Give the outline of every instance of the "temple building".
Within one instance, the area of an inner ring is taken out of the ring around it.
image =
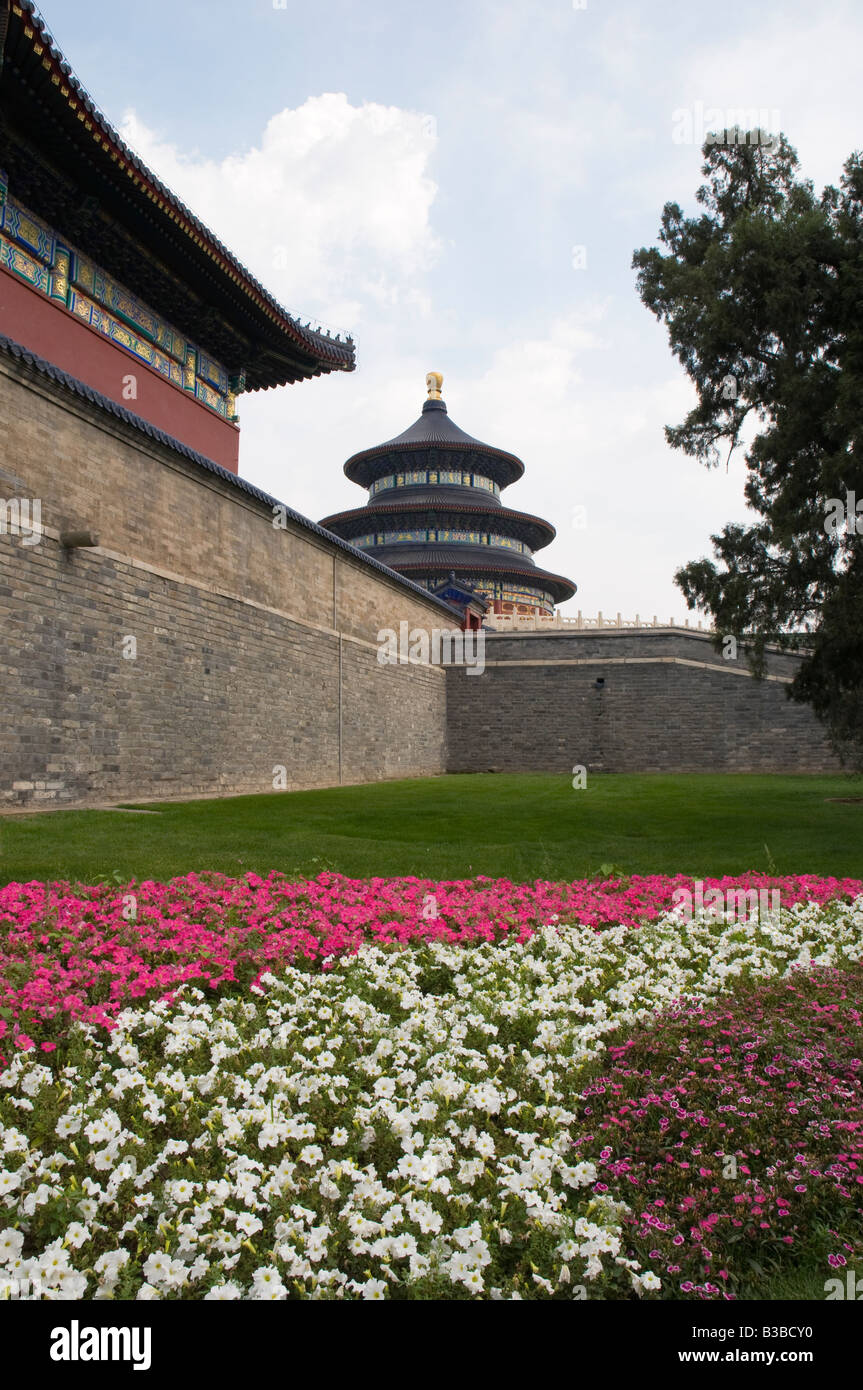
[[[354,368],[354,342],[318,330],[289,313],[123,143],[76,80],[30,0],[0,0],[0,649],[0,808],[122,805],[181,797],[227,796],[488,771],[570,773],[575,760],[592,770],[663,772],[836,771],[839,767],[812,713],[784,697],[800,658],[770,651],[768,680],[759,681],[715,649],[712,634],[669,629],[612,631],[541,619],[576,588],[533,558],[556,534],[547,521],[503,506],[500,494],[525,471],[516,455],[473,439],[449,419],[435,372],[419,420],[395,439],[352,456],[344,471],[369,493],[367,505],[317,524],[243,478],[238,471],[237,395]],[[488,610],[536,617],[502,619],[481,643],[453,630],[495,626]],[[428,659],[413,659],[415,632],[431,636]],[[382,660],[387,633],[398,634],[399,660]]]
[[[354,368],[354,342],[319,331],[291,316],[122,141],[75,78],[31,0],[0,0],[0,333],[189,448],[236,474],[238,470],[237,394]]]
[[[443,377],[438,373],[427,374],[428,395],[419,418],[396,438],[355,454],[343,465],[346,476],[370,492],[366,506],[327,516],[320,524],[406,577],[464,609],[475,594],[494,612],[501,614],[548,614],[577,591],[574,582],[536,566],[534,554],[554,540],[555,528],[543,519],[503,506],[500,492],[524,474],[524,463],[513,454],[473,438],[451,421],[441,394]]]

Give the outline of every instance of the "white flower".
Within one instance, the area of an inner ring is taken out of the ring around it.
[[[449,1261],[446,1267],[452,1281],[464,1281],[473,1271],[475,1267],[465,1252],[456,1252]]]
[[[233,1301],[242,1299],[243,1295],[240,1286],[232,1282],[226,1282],[213,1286],[204,1296],[204,1301]]]
[[[364,1300],[379,1300],[386,1298],[386,1284],[384,1280],[376,1279],[369,1279],[364,1284],[356,1285]]]
[[[111,1297],[123,1271],[123,1295],[148,1299],[184,1295],[216,1300],[284,1298],[295,1280],[308,1298],[385,1298],[391,1282],[438,1287],[442,1275],[476,1298],[516,1298],[512,1274],[484,1289],[494,1250],[508,1248],[523,1296],[544,1299],[581,1289],[613,1262],[627,1270],[639,1295],[657,1293],[656,1274],[621,1256],[623,1205],[590,1195],[597,1175],[591,1163],[571,1161],[581,1125],[575,1102],[585,1070],[600,1061],[610,1033],[633,1026],[676,998],[709,999],[744,974],[759,980],[817,960],[839,965],[863,956],[863,898],[858,904],[784,911],[779,928],[758,930],[730,922],[662,917],[638,930],[553,925],[526,941],[471,945],[429,942],[405,949],[365,946],[324,973],[274,966],[255,1002],[180,987],[174,1000],[124,1011],[111,1038],[92,1025],[79,1025],[83,1064],[56,1072],[66,1106],[53,1140],[41,1125],[39,1055],[17,1056],[0,1078],[0,1211],[7,1226],[0,1256],[4,1278],[39,1278],[50,1297]],[[39,1241],[36,1217],[59,1198],[69,1199],[75,1216],[61,1241]],[[431,996],[421,987],[429,966],[449,972],[453,990]],[[246,1273],[250,1246],[259,1253],[262,1273]],[[169,1136],[158,1153],[152,1148],[154,1125]],[[344,1273],[343,1259],[357,1262],[358,1282]],[[24,1232],[34,1261],[20,1260]],[[132,1189],[133,1204],[120,1198],[124,1182]],[[87,1144],[71,1142],[85,1123]],[[523,1252],[531,1240],[534,1269]],[[348,1230],[347,1252],[336,1233]]]
[[[129,1260],[129,1253],[125,1250],[120,1249],[104,1253],[96,1259],[94,1266],[96,1272],[103,1275],[107,1278],[116,1280],[121,1268],[125,1267]]]
[[[7,1228],[0,1233],[0,1264],[7,1264],[18,1258],[23,1245],[23,1236],[18,1230]]]
[[[171,1262],[170,1257],[162,1252],[157,1252],[148,1256],[143,1265],[143,1272],[146,1280],[155,1285],[167,1285],[171,1276]]]
[[[186,1265],[182,1260],[174,1258],[170,1261],[165,1282],[170,1287],[181,1287],[188,1281],[188,1270]]]
[[[405,1233],[390,1240],[390,1250],[394,1257],[400,1259],[413,1257],[417,1252],[417,1243],[415,1238],[409,1233]]]
[[[76,1249],[80,1248],[84,1243],[90,1239],[90,1233],[85,1226],[78,1222],[71,1222],[66,1228],[64,1239],[64,1244],[69,1245]]]
[[[495,1147],[494,1140],[487,1132],[483,1132],[476,1140],[474,1146],[480,1157],[487,1159],[493,1157],[495,1153]]]
[[[36,1096],[43,1086],[52,1082],[53,1078],[52,1072],[47,1067],[35,1064],[24,1077],[21,1082],[21,1089],[27,1096]]]
[[[254,1299],[281,1299],[286,1297],[287,1291],[282,1281],[278,1271],[274,1266],[260,1267],[254,1274],[252,1292]]]

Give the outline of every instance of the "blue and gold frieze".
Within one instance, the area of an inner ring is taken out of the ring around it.
[[[100,327],[102,331],[107,331],[107,315],[102,315],[102,311],[86,296],[76,290],[72,290],[68,303],[69,309],[78,317],[83,319],[86,323]],[[106,322],[104,327],[97,321],[101,315]]]
[[[2,228],[8,238],[23,246],[40,261],[49,266],[53,263],[55,238],[50,228],[16,202],[12,197],[7,194],[2,211]]]
[[[96,280],[97,292],[96,296],[104,305],[132,327],[152,341],[156,339],[161,321],[138,300],[106,276],[99,274]]]
[[[185,338],[169,325],[163,321],[159,321],[155,339],[158,345],[179,363],[183,362],[188,344]],[[179,379],[182,380],[182,372]]]
[[[495,595],[502,601],[518,604],[533,605],[539,604],[552,611],[554,606],[552,600],[547,592],[533,587],[514,587],[503,584],[497,587],[499,592]]]
[[[74,257],[72,283],[118,318],[124,321],[138,333],[153,341],[157,340],[160,327],[167,328],[158,317],[136,298],[85,257],[77,253]]]
[[[523,543],[513,538],[506,536],[491,534],[488,538],[488,544],[496,547],[518,551],[520,553],[531,553],[528,547]]]
[[[525,607],[551,615],[554,611],[554,601],[547,591],[529,586],[514,587],[506,582],[471,575],[465,579],[456,581],[468,583],[479,594],[491,603],[496,601],[518,607]],[[439,576],[433,575],[416,581],[426,588],[433,589],[441,582]]]
[[[151,343],[134,332],[124,323],[78,290],[72,289],[68,306],[76,316],[176,384],[182,385],[179,364],[175,363]]]
[[[184,353],[183,364],[183,385],[184,389],[193,393],[196,391],[196,378],[197,356],[195,349],[191,345],[187,345]]]
[[[199,379],[196,383],[195,392],[196,399],[201,400],[216,412],[223,415],[227,415],[227,399]]]
[[[93,297],[95,293],[95,282],[96,268],[90,261],[79,253],[75,253],[72,258],[72,264],[70,278],[73,285],[83,290],[88,296]]]
[[[56,243],[50,281],[50,298],[68,307],[70,291],[70,280],[72,255],[71,251],[60,243]]]
[[[465,471],[451,470],[442,473],[437,470],[416,470],[395,475],[384,476],[374,482],[370,488],[370,498],[387,489],[424,485],[437,486],[442,483],[455,483],[460,486],[481,489],[499,497],[500,489],[496,482],[479,474]]]
[[[373,497],[381,491],[395,487],[395,477],[391,475],[381,478],[372,484],[370,490],[370,497]]]
[[[71,283],[88,297],[108,309],[162,349],[179,363],[184,362],[187,351],[195,352],[183,336],[105,274],[85,256],[75,253],[72,257],[70,277]],[[182,373],[178,372],[171,377],[182,384]]]
[[[434,543],[484,545],[489,547],[510,549],[526,555],[533,554],[528,546],[513,538],[490,533],[489,532],[440,529],[418,529],[370,533],[353,540],[353,544],[359,548],[405,543]]]
[[[227,372],[207,355],[199,350],[197,356],[197,375],[204,382],[215,388],[221,396],[227,395],[229,385]]]
[[[441,529],[436,532],[437,540],[445,542],[472,544],[482,544],[482,533],[471,531]]]
[[[187,339],[87,257],[60,241],[53,230],[8,194],[8,177],[0,170],[0,265],[7,269],[153,369],[223,418],[235,420],[236,394],[246,386],[241,374],[230,378],[224,368]]]
[[[50,273],[47,267],[5,237],[0,233],[0,264],[19,276],[34,288],[48,295],[50,290]]]

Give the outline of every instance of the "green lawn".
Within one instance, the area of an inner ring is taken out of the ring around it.
[[[703,876],[751,870],[863,876],[863,801],[831,799],[863,797],[860,780],[838,776],[664,775],[592,775],[585,790],[573,790],[569,776],[481,774],[204,801],[148,805],[149,815],[107,811],[72,811],[0,818],[0,881],[65,878],[89,881],[118,872],[125,878],[162,880],[191,871],[316,873],[326,868],[354,876],[415,874],[437,878],[503,876],[519,880],[584,878],[610,863],[632,873],[686,873]]]

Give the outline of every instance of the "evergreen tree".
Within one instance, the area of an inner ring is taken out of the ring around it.
[[[690,606],[711,613],[718,633],[744,636],[754,674],[763,675],[766,643],[802,652],[802,663],[788,693],[813,707],[844,762],[863,770],[863,162],[858,152],[847,160],[839,189],[828,186],[818,198],[810,181],[800,178],[797,155],[786,140],[733,129],[722,142],[705,141],[699,216],[685,217],[678,203],[665,204],[657,247],[640,249],[633,257],[641,300],[667,327],[672,348],[696,387],[698,402],[680,425],[665,427],[668,442],[713,468],[739,446],[745,450],[745,497],[756,518],[748,525],[730,524],[712,538],[715,558],[692,561],[674,575]]]

